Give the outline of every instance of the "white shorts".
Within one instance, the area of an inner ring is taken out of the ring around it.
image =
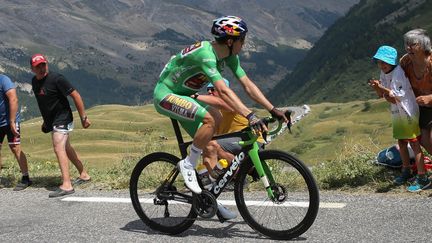
[[[68,134],[73,131],[74,125],[72,121],[71,123],[70,123],[66,125],[57,125],[53,126],[53,130],[52,131],[53,133],[56,132],[64,134]]]

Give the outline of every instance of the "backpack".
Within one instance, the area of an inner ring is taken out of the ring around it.
[[[402,165],[402,161],[399,150],[399,146],[398,145],[394,145],[390,147],[382,150],[377,154],[377,158],[374,162],[377,164],[393,168],[400,168]],[[415,159],[413,150],[409,145],[408,147],[409,155],[411,162],[414,158]]]

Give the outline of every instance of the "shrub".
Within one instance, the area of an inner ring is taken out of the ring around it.
[[[314,174],[321,189],[335,189],[347,187],[358,187],[366,185],[383,185],[383,183],[391,183],[391,174],[393,173],[386,168],[377,166],[369,162],[375,158],[375,153],[373,153],[363,146],[356,144],[358,145],[346,145],[338,159],[321,163],[320,165],[313,169]]]

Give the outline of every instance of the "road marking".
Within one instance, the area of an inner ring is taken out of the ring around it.
[[[72,202],[89,202],[110,203],[131,203],[131,198],[124,198],[102,197],[67,197],[60,200],[61,201]],[[246,201],[247,206],[265,206],[288,207],[308,207],[308,202],[285,202],[282,204],[275,204],[271,202],[267,201],[257,201],[251,200],[253,201]],[[320,208],[338,209],[346,207],[346,203],[340,203],[320,202]],[[218,200],[218,202],[226,206],[235,206],[236,204],[235,200]],[[145,199],[140,199],[141,203],[153,204],[153,198],[147,198]],[[170,201],[170,203],[175,204],[183,204],[180,202]]]

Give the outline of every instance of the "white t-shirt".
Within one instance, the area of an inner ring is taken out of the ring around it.
[[[392,72],[386,74],[381,71],[380,78],[381,84],[385,87],[391,90],[391,96],[394,96],[397,100],[395,104],[391,103],[391,108],[393,127],[393,134],[396,139],[409,139],[414,138],[420,135],[420,131],[418,126],[419,112],[419,108],[413,91],[411,85],[402,68],[398,65]]]

